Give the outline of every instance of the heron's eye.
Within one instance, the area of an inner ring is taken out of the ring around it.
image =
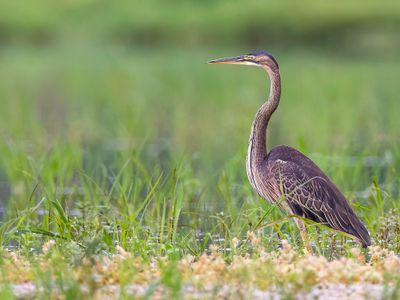
[[[248,60],[254,60],[255,58],[255,56],[253,55],[246,55],[245,59]]]

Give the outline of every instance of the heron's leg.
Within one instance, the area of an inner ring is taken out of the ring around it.
[[[301,219],[295,218],[295,222],[297,226],[299,229],[301,237],[304,247],[304,253],[307,254],[313,254],[313,252],[308,236],[307,229],[304,223]]]

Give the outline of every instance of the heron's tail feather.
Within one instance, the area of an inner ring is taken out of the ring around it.
[[[361,243],[363,248],[366,248],[371,245],[371,243],[370,236],[368,231],[361,221],[355,216],[355,222],[351,222],[352,224],[352,232],[348,232],[351,234],[355,236]]]

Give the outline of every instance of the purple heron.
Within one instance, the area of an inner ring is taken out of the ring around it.
[[[294,148],[282,145],[274,148],[268,152],[266,132],[270,118],[277,108],[279,104],[281,93],[281,81],[278,63],[272,55],[264,51],[258,51],[249,54],[213,60],[208,63],[215,64],[233,64],[255,66],[262,68],[268,73],[270,80],[270,92],[267,101],[261,105],[255,116],[251,129],[246,164],[247,175],[253,189],[262,197],[272,203],[276,202],[280,207],[288,212],[327,226],[333,229],[344,232],[354,237],[365,247],[371,244],[368,231],[358,218],[344,196],[336,186],[313,161]],[[306,227],[301,218],[295,218],[295,222],[299,228],[303,238],[306,232]]]

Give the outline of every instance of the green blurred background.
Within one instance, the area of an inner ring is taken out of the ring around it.
[[[248,186],[245,178],[244,163],[248,136],[253,116],[267,95],[269,82],[262,70],[232,66],[212,66],[205,64],[208,60],[224,56],[237,55],[263,49],[275,54],[281,68],[283,92],[281,104],[270,125],[270,147],[279,144],[288,144],[311,156],[348,193],[367,189],[374,175],[394,196],[398,195],[400,156],[399,148],[400,2],[390,0],[338,1],[187,1],[136,0],[132,1],[71,1],[28,0],[2,2],[0,12],[0,153],[1,200],[4,204],[11,197],[20,200],[21,208],[41,181],[54,194],[59,186],[77,186],[81,184],[74,174],[80,169],[97,181],[104,169],[121,169],[118,157],[135,153],[148,170],[169,170],[183,161],[189,165],[194,179],[211,184],[219,180],[222,173],[231,171],[230,166],[236,170],[232,182]]]

